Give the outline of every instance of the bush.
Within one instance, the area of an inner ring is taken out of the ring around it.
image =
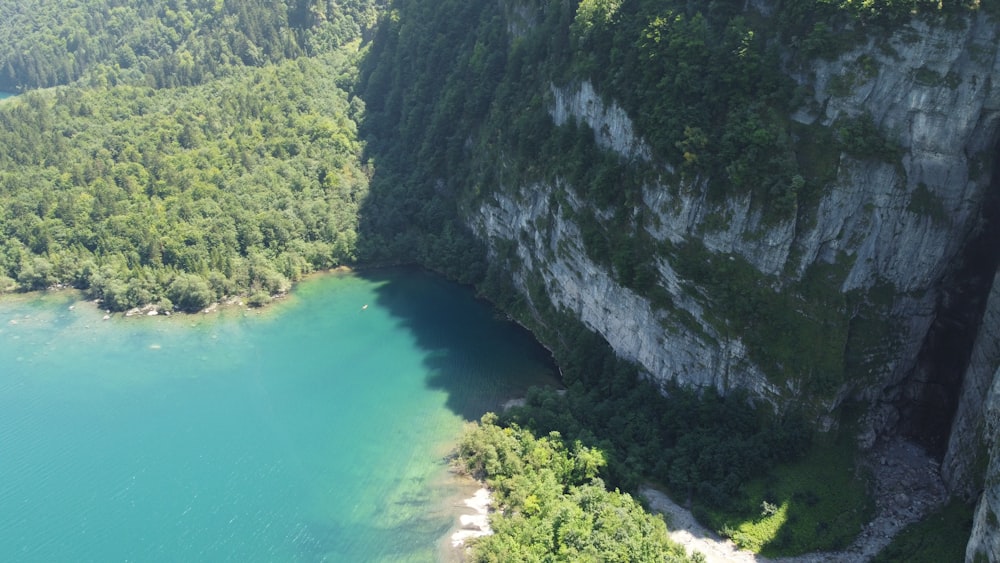
[[[256,308],[266,306],[271,300],[271,296],[265,291],[258,291],[249,296],[247,300],[248,306]]]
[[[168,292],[169,298],[177,309],[187,312],[196,312],[204,308],[214,301],[215,295],[206,280],[197,274],[181,274],[169,285]]]

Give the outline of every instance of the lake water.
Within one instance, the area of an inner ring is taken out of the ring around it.
[[[68,292],[42,296],[20,296],[0,301],[0,561],[433,561],[443,557],[442,541],[456,521],[457,487],[444,461],[464,423],[537,382],[554,382],[547,354],[522,329],[498,319],[467,290],[418,271],[320,276],[300,285],[290,298],[261,312],[234,307],[209,315],[101,319],[104,313]]]
[[[8,92],[0,91],[0,100],[11,97],[15,96],[16,94]]]

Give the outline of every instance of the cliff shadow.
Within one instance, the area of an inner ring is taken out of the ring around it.
[[[427,370],[425,382],[427,387],[447,392],[446,407],[469,421],[477,420],[487,411],[500,409],[505,401],[523,396],[529,387],[539,385],[558,385],[558,371],[549,352],[541,346],[527,330],[500,315],[489,303],[476,298],[471,288],[450,282],[437,275],[415,268],[394,268],[360,271],[359,276],[378,285],[376,303],[410,331],[418,347],[426,353],[423,362]]]

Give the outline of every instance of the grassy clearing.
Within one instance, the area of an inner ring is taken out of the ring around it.
[[[887,563],[901,561],[912,563],[934,563],[946,561],[962,561],[965,556],[965,551],[972,525],[974,507],[956,498],[927,518],[906,528],[881,552],[873,559],[871,563]]]
[[[744,548],[769,556],[788,556],[814,551],[843,549],[854,539],[873,512],[873,505],[866,492],[866,477],[856,474],[854,444],[847,432],[839,440],[817,441],[805,457],[793,463],[777,467],[767,478],[751,481],[743,487],[744,496],[738,510],[722,513],[696,507],[697,516]]]

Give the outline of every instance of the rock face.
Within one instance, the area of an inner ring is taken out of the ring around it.
[[[1000,366],[1000,277],[996,277],[966,375],[962,396],[952,429],[951,438],[942,471],[947,480],[958,488],[958,492],[972,498],[981,491],[973,488],[976,484],[984,484],[974,518],[973,529],[967,549],[966,560],[975,560],[984,555],[991,561],[1000,559],[1000,526],[996,514],[1000,507]]]
[[[686,330],[666,312],[656,310],[648,300],[615,282],[612,275],[591,260],[585,252],[578,227],[566,217],[568,209],[551,207],[551,189],[542,185],[525,186],[512,196],[500,195],[474,218],[476,231],[491,240],[518,240],[517,254],[526,269],[514,272],[516,282],[524,288],[528,272],[541,276],[553,303],[571,312],[588,326],[602,335],[620,356],[636,363],[661,379],[674,379],[684,384],[702,387],[714,387],[722,391],[735,388],[748,388],[757,397],[775,400],[781,394],[761,371],[747,361],[739,340],[723,342],[717,334],[711,339],[701,338]],[[661,263],[661,274],[666,284],[677,284],[677,277],[666,263]],[[552,220],[549,230],[536,229],[535,225],[547,219]],[[574,208],[583,204],[569,197],[567,205]],[[697,305],[692,301],[688,307],[697,311]],[[705,322],[704,330],[714,330]]]
[[[647,144],[635,135],[632,123],[625,111],[616,104],[606,107],[598,96],[590,82],[583,82],[576,90],[570,91],[552,86],[551,90],[553,97],[551,115],[555,125],[563,125],[572,119],[585,121],[594,131],[596,140],[599,146],[616,152],[629,158],[640,158],[648,161],[651,157],[651,150]]]
[[[987,476],[999,476],[1000,383],[994,385],[1000,364],[1000,291],[996,286],[985,306],[1000,250],[969,252],[970,244],[1000,249],[1000,240],[983,241],[984,224],[996,220],[993,182],[1000,113],[1000,24],[977,12],[960,26],[936,27],[915,20],[889,38],[863,45],[833,61],[820,61],[795,79],[814,93],[811,103],[790,117],[807,128],[828,129],[839,120],[868,115],[879,130],[902,150],[898,163],[839,154],[835,180],[809,214],[811,220],[767,221],[749,196],[710,202],[701,178],[679,180],[663,165],[659,181],[643,186],[641,227],[656,240],[679,244],[697,239],[713,256],[743,260],[780,288],[801,279],[817,263],[843,267],[839,292],[879,292],[892,333],[864,350],[866,373],[849,375],[835,390],[808,397],[802,376],[778,377],[753,361],[740,334],[723,334],[705,311],[713,299],[700,280],[683,278],[669,259],[657,259],[658,284],[670,297],[672,309],[665,309],[617,282],[613,272],[588,257],[579,225],[573,221],[585,203],[560,181],[507,186],[469,214],[468,224],[494,250],[512,247],[518,259],[511,274],[525,292],[529,278],[540,279],[550,300],[602,335],[620,356],[638,363],[652,379],[728,391],[739,388],[779,407],[785,399],[805,397],[827,414],[846,399],[869,405],[863,440],[869,445],[882,435],[895,432],[929,435],[927,446],[941,448],[944,475],[952,491],[973,499],[983,487],[976,468],[987,465]],[[589,81],[549,86],[549,111],[555,125],[575,120],[592,128],[597,144],[630,160],[650,163],[650,151],[623,109],[613,102],[605,102]],[[1000,560],[1000,532],[995,511],[1000,508],[1000,487],[987,478],[968,552]],[[941,355],[956,322],[970,346],[942,360]],[[949,381],[937,381],[934,376],[945,362],[958,366]],[[975,280],[966,283],[955,273],[975,262]],[[862,72],[857,63],[864,59],[877,62],[877,72]],[[725,216],[725,224],[706,227],[712,217]],[[963,284],[963,291],[949,291],[953,284]],[[972,304],[961,308],[954,302],[964,299]]]

